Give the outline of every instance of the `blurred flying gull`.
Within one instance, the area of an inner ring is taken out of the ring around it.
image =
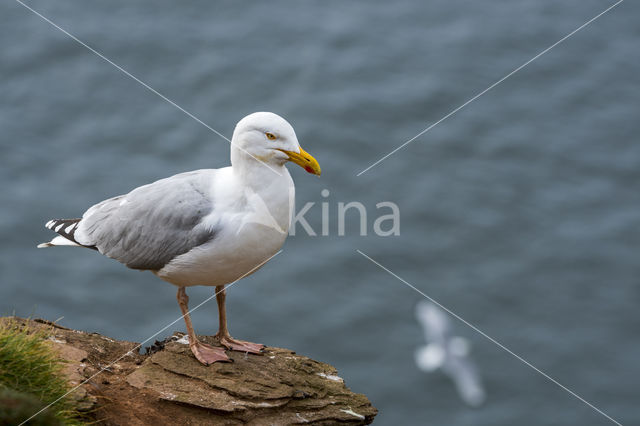
[[[427,344],[417,349],[415,353],[415,360],[419,369],[426,372],[432,372],[440,368],[453,381],[462,400],[469,405],[476,407],[483,403],[486,395],[479,375],[473,361],[469,358],[470,346],[468,340],[462,337],[452,335],[451,325],[447,313],[431,302],[420,301],[416,307],[416,317],[424,328]]]

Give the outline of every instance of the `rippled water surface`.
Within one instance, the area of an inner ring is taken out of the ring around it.
[[[609,424],[607,419],[465,325],[455,321],[456,333],[469,338],[489,395],[484,407],[466,408],[445,376],[419,373],[413,362],[414,349],[425,342],[412,310],[422,296],[356,252],[361,250],[620,422],[628,425],[638,421],[640,264],[640,121],[639,5],[627,0],[361,176],[356,174],[611,5],[601,1],[401,1],[376,4],[369,2],[137,2],[48,2],[37,0],[27,4],[228,137],[238,119],[251,112],[266,109],[284,115],[294,126],[302,145],[318,159],[324,170],[319,180],[292,166],[299,206],[315,201],[306,218],[318,233],[321,228],[321,202],[328,202],[330,236],[311,237],[302,231],[287,240],[283,254],[229,290],[228,299],[231,332],[239,337],[284,347],[335,365],[353,390],[367,394],[380,412],[375,424],[500,425]],[[60,324],[140,342],[179,316],[174,286],[86,250],[66,249],[35,250],[35,245],[51,237],[42,224],[52,217],[76,217],[94,203],[173,173],[228,165],[228,143],[14,1],[0,3],[0,175],[1,313],[62,319]],[[348,219],[346,236],[337,236],[337,202],[360,201],[369,209],[368,228],[371,232],[378,201],[394,201],[401,210],[401,236],[392,237],[360,236],[355,215]],[[193,314],[197,332],[212,334],[217,326],[216,303],[209,303]],[[211,296],[210,288],[190,289],[193,304]]]

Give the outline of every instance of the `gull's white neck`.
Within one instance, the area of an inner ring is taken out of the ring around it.
[[[279,181],[286,184],[288,187],[288,182],[292,181],[288,169],[284,166],[285,162],[271,162],[267,163],[253,157],[247,153],[231,145],[231,161],[232,167],[235,177],[256,191],[260,189],[274,184]]]
[[[234,178],[236,195],[244,200],[242,204],[253,204],[252,209],[257,211],[265,208],[271,218],[278,224],[278,228],[288,233],[290,218],[295,200],[295,187],[288,170],[284,165],[273,162],[266,164],[237,149],[232,148],[232,174]]]

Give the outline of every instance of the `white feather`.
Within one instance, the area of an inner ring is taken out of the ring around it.
[[[69,240],[62,236],[55,236],[50,242],[46,243],[39,244],[37,247],[39,248],[43,248],[55,246],[74,246],[81,247],[80,245],[70,240]]]

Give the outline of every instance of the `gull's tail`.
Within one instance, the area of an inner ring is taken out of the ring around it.
[[[83,246],[76,241],[74,236],[77,229],[78,223],[82,220],[79,218],[75,219],[54,219],[47,222],[45,226],[49,229],[59,234],[59,235],[53,238],[50,242],[40,244],[36,247],[41,248],[56,246]]]

